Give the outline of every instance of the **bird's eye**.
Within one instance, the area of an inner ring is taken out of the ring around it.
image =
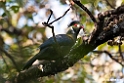
[[[80,27],[80,24],[74,24],[74,27]]]

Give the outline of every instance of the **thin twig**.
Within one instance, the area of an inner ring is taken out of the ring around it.
[[[54,13],[52,12],[54,11],[50,10],[51,13],[47,21],[48,22],[43,22],[42,24],[51,28],[52,28],[52,31],[54,39],[58,46],[58,43],[55,37],[54,28],[55,27],[50,25],[53,25],[51,24],[57,21],[66,15],[68,11],[69,11],[71,7],[68,9],[67,9],[63,15],[49,23],[48,23],[50,19],[52,14]]]
[[[18,72],[19,70],[19,69],[15,61],[11,55],[3,49],[0,47],[0,50],[4,53],[5,53],[6,56],[9,57],[17,70]]]
[[[114,9],[116,8],[113,6],[113,4],[112,6],[108,0],[105,0],[110,7]]]
[[[118,47],[119,49],[118,50],[120,55],[123,61],[124,59],[122,52],[121,45],[119,43]],[[121,37],[119,41],[121,42]]]
[[[48,24],[51,17],[53,13],[53,12],[50,8],[50,15],[47,21],[47,25]]]
[[[56,39],[54,30],[54,26],[49,26],[52,28],[52,32],[54,40],[55,41],[57,45],[59,45]]]
[[[50,25],[55,22],[59,20],[60,19],[65,16],[70,9],[71,7],[68,9],[67,9],[63,15],[53,21],[49,23]]]
[[[111,53],[110,53],[107,51],[94,51],[92,52],[99,53],[105,53],[113,60],[123,66],[124,66],[124,63],[123,65],[120,61],[119,63],[119,60],[114,58]]]
[[[88,9],[82,4],[81,3],[79,0],[73,0],[74,4],[75,3],[85,11],[90,17],[94,23],[97,23],[97,20],[96,19]]]

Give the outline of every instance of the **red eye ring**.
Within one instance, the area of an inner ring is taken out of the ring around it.
[[[74,27],[79,27],[80,26],[80,28],[82,28],[83,30],[84,26],[82,25],[81,27],[79,24],[75,24],[73,25]],[[79,26],[78,26],[79,25]]]
[[[74,24],[74,25],[76,28],[78,24]]]

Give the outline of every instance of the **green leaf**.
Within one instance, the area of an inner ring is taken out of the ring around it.
[[[122,0],[121,6],[122,5],[124,5],[124,0]]]
[[[84,4],[88,4],[89,2],[89,0],[81,0],[81,3]]]
[[[11,6],[10,9],[11,9],[15,12],[13,13],[17,13],[19,10],[19,6]]]
[[[97,5],[100,0],[81,0],[81,3],[84,4],[90,4],[88,3],[95,5],[93,6],[97,6]]]
[[[6,0],[6,2],[10,2],[12,0]]]
[[[6,13],[4,13],[3,12],[2,17],[6,16]]]
[[[94,4],[95,9],[97,7],[100,0],[95,0],[93,6]]]

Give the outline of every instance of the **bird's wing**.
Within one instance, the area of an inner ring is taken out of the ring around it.
[[[24,69],[22,70],[27,69],[34,63],[36,59],[45,60],[43,59],[47,59],[51,56],[48,56],[49,53],[53,53],[54,55],[54,49],[51,48],[53,47],[47,47],[39,51],[39,53],[34,56],[29,60],[28,61],[23,68]],[[49,52],[48,53],[48,51],[49,51]]]
[[[62,58],[70,51],[71,47],[72,46],[61,46],[57,48],[53,46],[48,46],[50,47],[47,47],[39,52],[36,56],[33,56],[36,58],[40,60],[55,60],[61,58]]]
[[[65,34],[60,34],[55,36],[58,44],[60,45],[58,46],[70,46],[74,45],[75,41],[73,38]],[[40,50],[41,50],[47,47],[56,45],[56,42],[55,42],[53,37],[50,38],[44,42],[44,43],[40,45]]]
[[[55,55],[58,55],[58,53],[55,47],[51,46],[47,47],[46,47],[37,54],[37,56],[35,56],[37,59],[42,60],[53,60],[58,57]]]
[[[56,42],[55,42],[53,37],[50,38],[41,45],[40,46],[40,52],[37,54],[27,62],[23,69],[28,69],[33,63],[36,59],[43,60],[55,60],[63,57],[68,53],[70,49],[74,44],[75,43],[74,39],[69,36],[65,34],[59,34],[61,35],[56,35],[56,38],[57,42],[59,45],[60,46],[56,47]]]
[[[47,60],[48,61],[61,59],[62,58],[66,55],[67,55],[67,54],[70,50],[71,47],[69,46],[60,46],[60,48],[58,49],[52,46],[48,46],[50,47],[47,47],[44,49],[38,52],[40,53],[37,54],[29,60],[23,68],[23,70],[28,69],[35,61],[35,60],[39,59],[37,60]]]

